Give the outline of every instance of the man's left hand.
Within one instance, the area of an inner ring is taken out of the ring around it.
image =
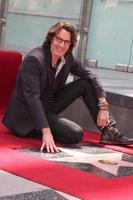
[[[102,129],[106,127],[109,123],[109,114],[108,110],[99,110],[99,112],[97,118],[97,124],[99,128],[100,126],[100,129]]]

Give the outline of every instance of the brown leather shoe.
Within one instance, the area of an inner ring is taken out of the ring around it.
[[[100,142],[104,144],[115,145],[128,145],[133,144],[133,138],[130,138],[130,139],[125,136],[119,132],[117,128],[113,125],[111,126],[109,126],[105,128],[102,130],[102,134],[101,137]]]

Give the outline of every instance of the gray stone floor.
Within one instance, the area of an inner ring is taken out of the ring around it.
[[[133,73],[130,73],[118,71],[106,69],[95,68],[91,68],[91,69],[93,73],[97,74],[101,81],[103,86],[105,89],[107,91],[123,95],[131,97],[133,97]]]
[[[19,177],[9,173],[2,170],[0,170],[0,200],[40,200],[79,200],[79,199],[70,195],[63,193],[59,191],[55,191],[55,190],[29,180]]]

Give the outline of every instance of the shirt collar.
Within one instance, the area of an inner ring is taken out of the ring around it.
[[[61,61],[57,67],[56,73],[55,76],[56,78],[57,76],[64,65],[65,63],[65,57],[63,55],[61,58]]]

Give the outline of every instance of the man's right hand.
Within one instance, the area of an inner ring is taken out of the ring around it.
[[[46,148],[47,152],[51,153],[58,152],[59,152],[59,150],[55,144],[52,133],[51,132],[50,128],[46,128],[42,129],[42,145],[40,150],[43,151],[44,148]]]

